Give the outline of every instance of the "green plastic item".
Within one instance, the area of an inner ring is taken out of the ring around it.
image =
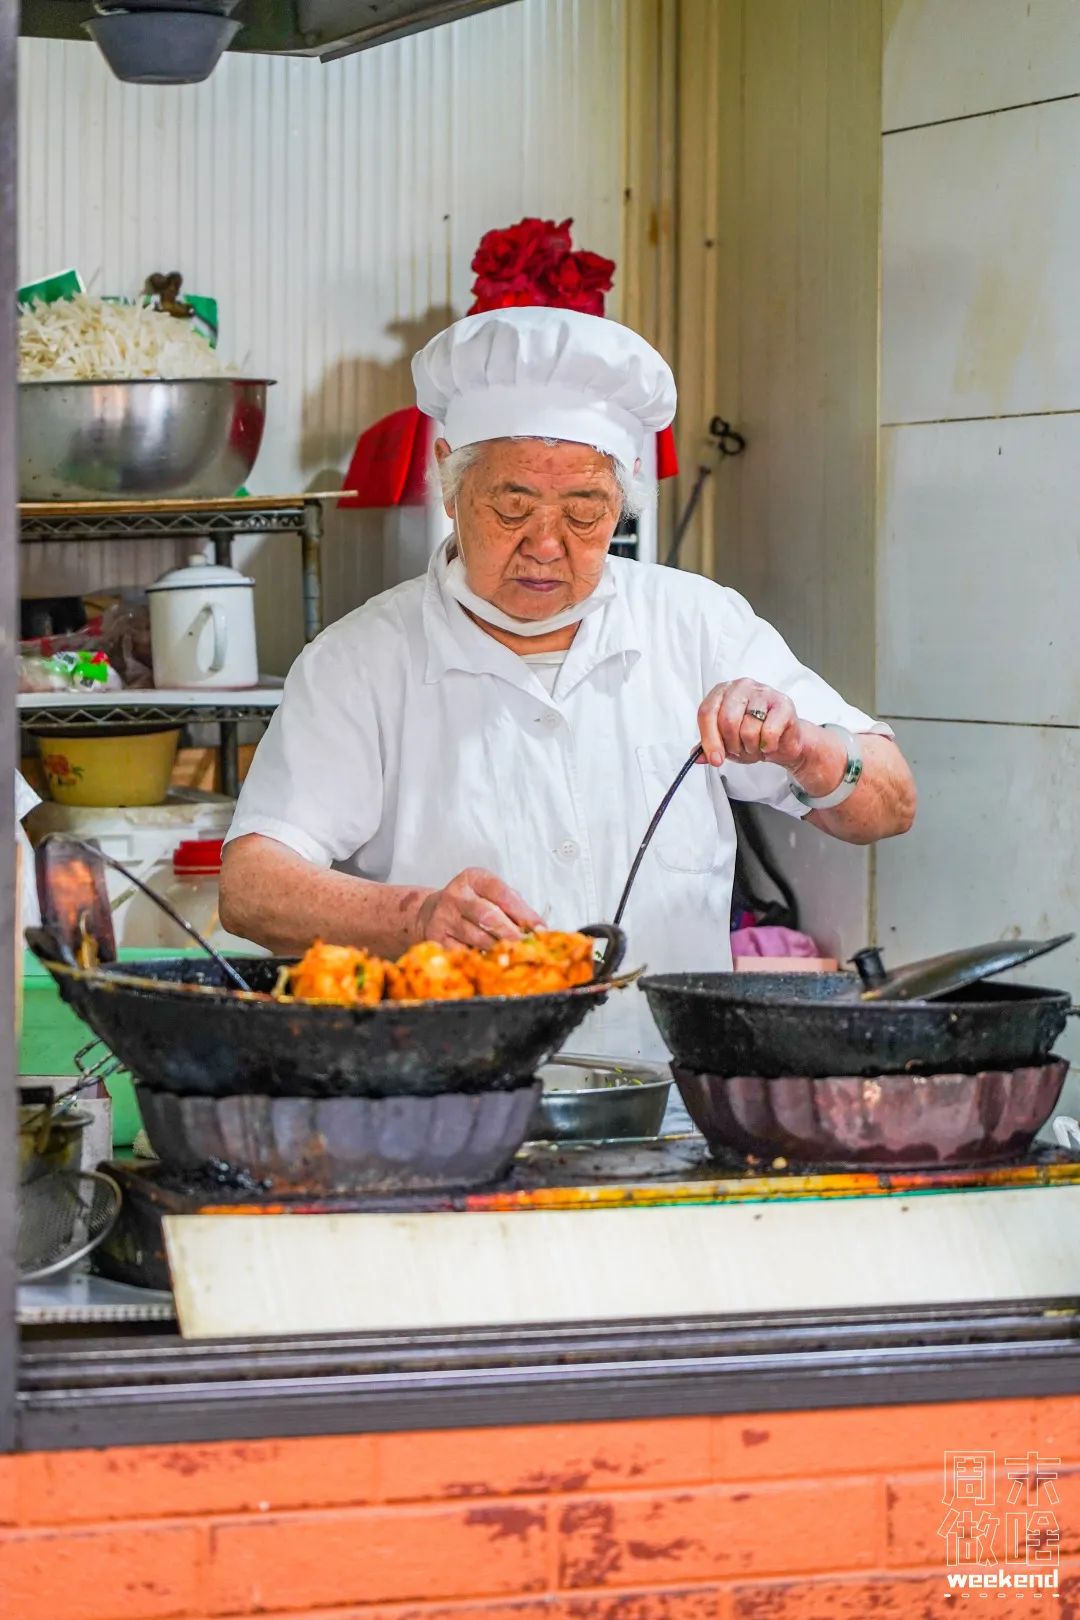
[[[77,1077],[73,1056],[93,1039],[92,1032],[61,999],[56,983],[48,971],[30,952],[24,955],[23,1023],[19,1047],[18,1073],[22,1076]],[[112,1119],[114,1148],[129,1147],[142,1126],[135,1088],[127,1074],[109,1079],[106,1083],[113,1106]],[[159,949],[133,948],[120,950],[121,959],[132,963],[159,958],[165,954],[185,957],[201,955],[197,949],[164,952]]]
[[[69,269],[28,284],[18,289],[16,296],[17,303],[20,307],[34,303],[51,303],[72,297],[86,289],[77,270]]]

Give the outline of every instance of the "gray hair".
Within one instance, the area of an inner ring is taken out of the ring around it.
[[[622,495],[622,517],[635,517],[643,513],[654,503],[656,496],[655,485],[646,477],[627,468],[614,457],[603,452]],[[453,503],[459,493],[465,472],[476,462],[487,441],[465,445],[451,452],[437,465],[435,478],[437,491],[446,503]],[[546,438],[541,441],[550,448],[562,441]]]

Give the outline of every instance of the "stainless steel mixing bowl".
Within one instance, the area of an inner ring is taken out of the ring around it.
[[[64,381],[20,382],[19,389],[19,499],[33,501],[231,497],[243,485],[256,460],[264,431],[268,381],[224,377],[186,380]]]
[[[671,1070],[665,1065],[631,1062],[618,1066],[603,1058],[557,1057],[538,1071],[543,1087],[529,1129],[529,1140],[560,1141],[601,1140],[651,1137],[660,1133],[672,1083]]]

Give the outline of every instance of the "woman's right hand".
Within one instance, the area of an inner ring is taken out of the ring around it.
[[[492,873],[480,868],[469,868],[456,875],[443,889],[431,891],[421,903],[417,913],[416,940],[431,940],[447,945],[487,949],[496,940],[517,940],[524,933],[543,927],[543,920],[506,884]]]

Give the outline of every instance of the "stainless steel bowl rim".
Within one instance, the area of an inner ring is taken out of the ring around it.
[[[618,1095],[622,1093],[631,1093],[635,1095],[649,1094],[661,1089],[670,1088],[673,1083],[672,1077],[663,1079],[572,1088],[566,1087],[552,1088],[544,1087],[543,1096],[551,1095],[563,1098],[594,1097],[598,1094],[607,1095]]]
[[[19,388],[72,388],[113,386],[122,387],[205,384],[217,386],[224,384],[275,386],[277,379],[225,374],[218,376],[209,376],[162,378],[147,377],[131,378],[53,378],[19,379]]]

